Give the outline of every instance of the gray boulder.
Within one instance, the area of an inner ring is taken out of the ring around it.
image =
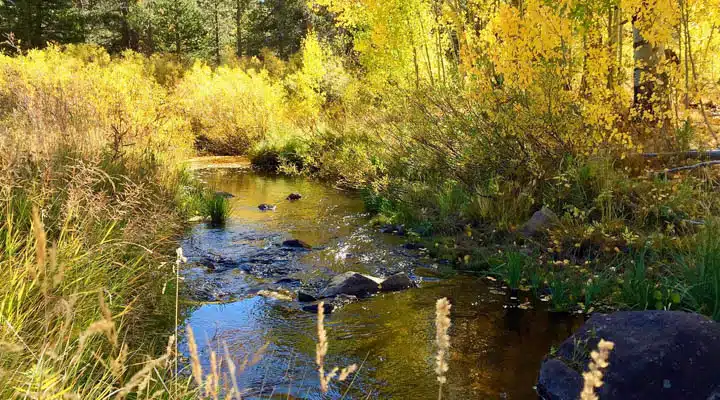
[[[351,271],[333,277],[328,285],[322,293],[322,297],[332,297],[343,294],[361,297],[366,297],[379,291],[380,287],[379,283],[374,279],[370,277]]]
[[[544,205],[542,209],[534,213],[532,217],[524,224],[520,231],[523,235],[528,237],[538,235],[559,222],[559,219],[555,213]]]
[[[407,289],[413,287],[415,284],[406,273],[402,272],[393,275],[381,282],[380,289],[382,292],[386,292],[399,291]]]
[[[641,312],[618,312],[607,315],[595,314],[573,335],[561,344],[553,359],[546,359],[542,365],[537,386],[538,393],[541,399],[563,400],[578,400],[582,387],[582,378],[580,372],[570,367],[587,366],[589,359],[589,352],[595,349],[600,338],[614,342],[615,346],[609,357],[609,366],[604,373],[604,385],[596,391],[601,400],[720,399],[720,325],[698,314],[673,311],[645,311]]]

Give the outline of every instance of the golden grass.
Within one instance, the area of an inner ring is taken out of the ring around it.
[[[603,384],[603,370],[609,366],[608,359],[610,353],[614,347],[614,343],[612,342],[601,339],[598,344],[597,351],[591,351],[591,360],[588,365],[588,371],[583,374],[584,386],[580,398],[582,400],[598,400],[599,398],[595,392],[595,389],[600,388]]]
[[[334,367],[329,373],[325,374],[325,356],[327,355],[328,345],[327,333],[324,326],[324,302],[320,302],[318,305],[317,320],[317,331],[318,341],[316,344],[316,362],[320,384],[320,386],[322,393],[328,393],[330,383],[335,377],[340,381],[345,381],[349,375],[357,371],[359,367],[355,364],[352,364],[340,370],[340,367]]]
[[[437,348],[436,359],[436,368],[435,370],[439,384],[438,395],[439,400],[442,398],[442,386],[447,380],[445,375],[449,369],[448,359],[450,344],[450,338],[448,331],[451,325],[450,314],[451,304],[447,298],[437,299],[436,306],[436,344]]]

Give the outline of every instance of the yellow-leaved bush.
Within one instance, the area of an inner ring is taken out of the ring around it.
[[[64,51],[54,45],[44,50],[32,50],[25,55],[14,57],[0,55],[0,130],[5,132],[4,138],[29,151],[51,151],[50,145],[65,144],[78,151],[98,149],[111,152],[112,157],[119,157],[126,153],[152,151],[159,154],[182,153],[190,149],[189,124],[173,108],[169,101],[167,90],[156,82],[148,72],[146,60],[142,56],[129,52],[111,59],[104,50],[94,46],[70,46]]]
[[[174,91],[174,95],[183,113],[190,121],[199,144],[215,154],[244,154],[256,143],[281,134],[285,129],[289,129],[285,113],[285,91],[280,83],[271,81],[267,71],[244,70],[237,68],[221,66],[214,70],[199,61],[185,75]]]

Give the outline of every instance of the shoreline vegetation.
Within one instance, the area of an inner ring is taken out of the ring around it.
[[[0,397],[153,398],[157,392],[191,399],[196,393],[190,379],[172,377],[177,319],[177,267],[169,255],[188,218],[209,216],[220,225],[230,212],[228,202],[199,185],[179,162],[196,154],[247,156],[258,171],[309,177],[361,192],[375,225],[388,228],[443,262],[442,272],[485,274],[549,302],[553,310],[577,312],[656,309],[692,311],[720,321],[720,204],[717,169],[711,157],[720,127],[720,17],[717,0],[592,2],[586,1],[433,2],[424,0],[346,1],[287,2],[283,13],[267,9],[276,2],[203,3],[193,0],[162,0],[83,10],[69,1],[0,4],[0,219]],[[531,233],[524,228],[538,212],[544,220]]]

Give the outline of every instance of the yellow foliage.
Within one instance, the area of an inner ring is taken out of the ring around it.
[[[7,132],[6,139],[29,151],[47,151],[52,144],[64,143],[77,150],[105,149],[118,156],[128,152],[187,150],[190,141],[187,123],[173,111],[168,102],[168,93],[147,72],[143,58],[130,52],[111,60],[104,50],[89,46],[69,46],[66,52],[52,46],[45,50],[34,50],[23,56],[11,57],[0,55],[0,96],[3,100],[0,109],[0,130]]]
[[[222,66],[213,71],[208,65],[198,62],[186,74],[175,90],[174,95],[183,113],[190,120],[195,134],[214,142],[216,152],[230,154],[243,154],[255,143],[283,133],[286,122],[284,89],[278,81],[272,82],[264,69],[259,72],[251,69],[245,72],[241,69]]]
[[[360,62],[366,70],[364,78],[375,90],[383,90],[389,86],[407,89],[417,86],[421,83],[434,85],[445,80],[447,73],[443,48],[448,46],[449,40],[439,25],[439,15],[434,14],[432,3],[426,0],[364,0],[360,1],[344,0],[318,0],[310,3],[314,6],[323,6],[337,15],[338,24],[353,31],[353,44],[360,57]]]

